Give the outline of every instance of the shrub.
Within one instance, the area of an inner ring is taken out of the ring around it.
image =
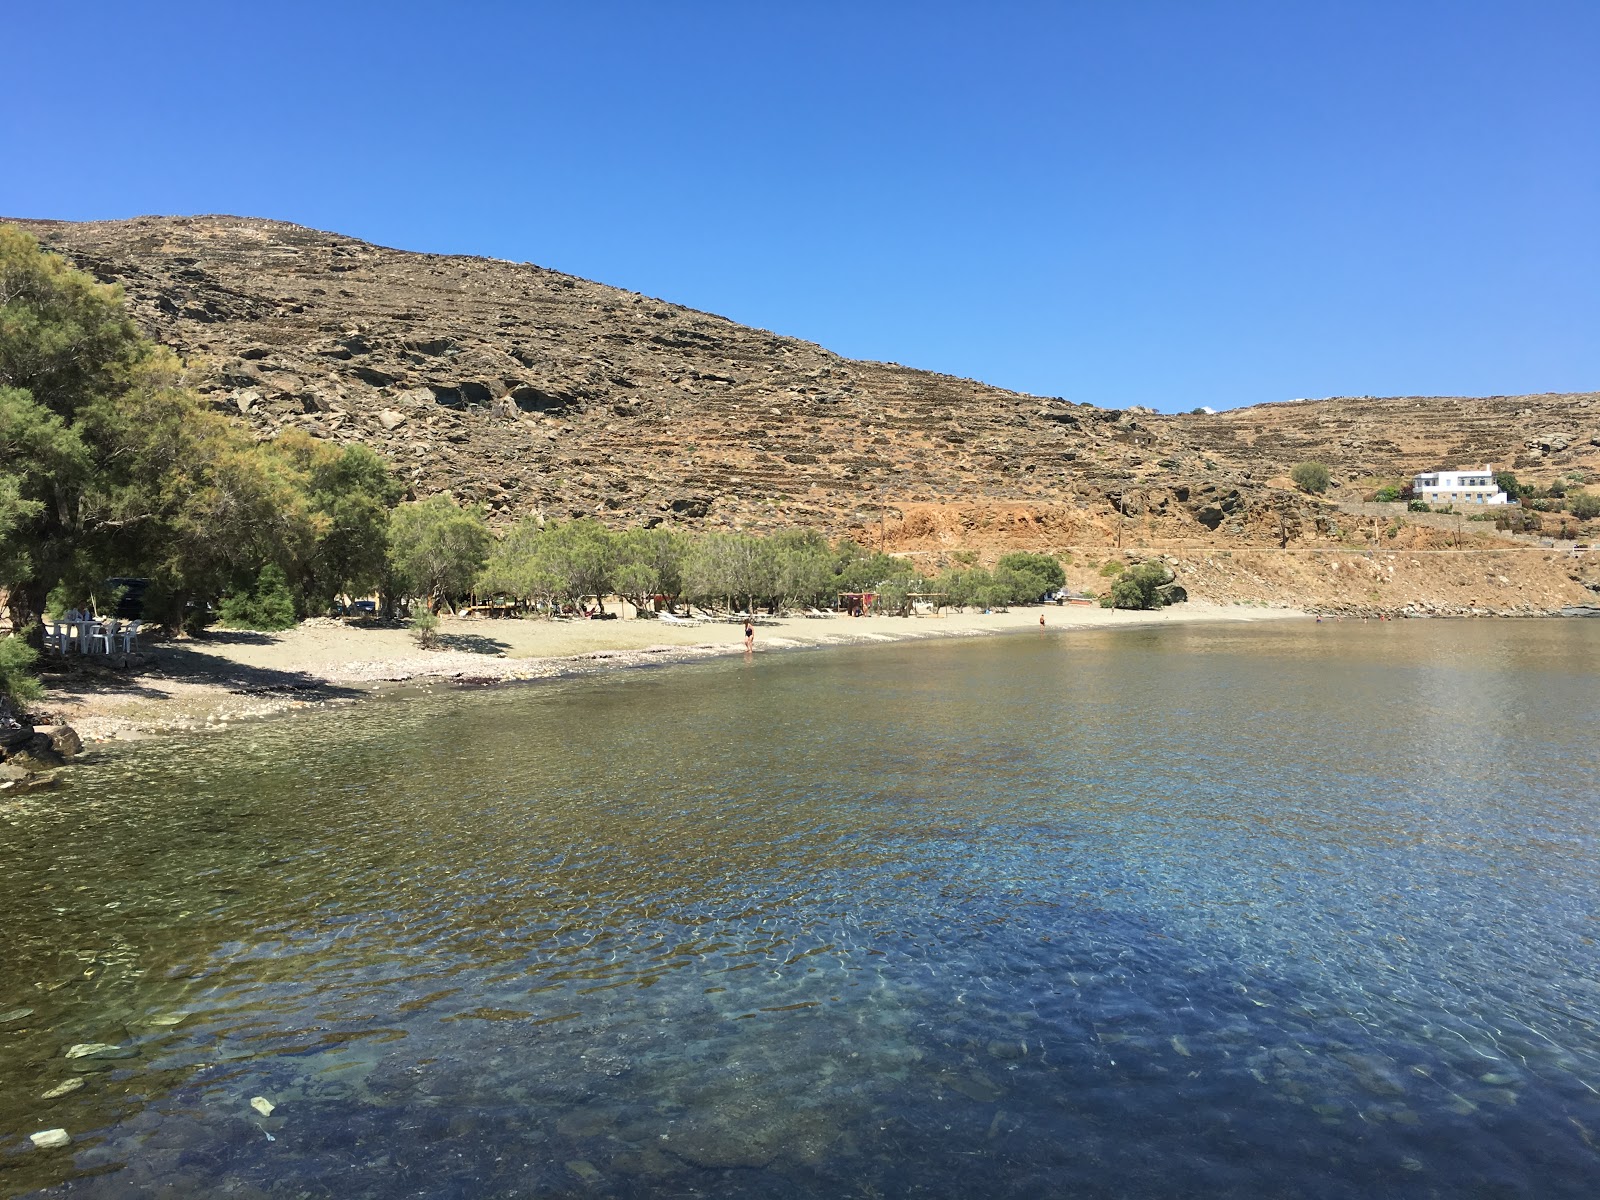
[[[1104,577],[1111,578],[1117,576],[1125,571],[1125,564],[1117,560],[1109,560],[1099,568],[1099,574]]]
[[[224,598],[219,609],[220,623],[233,628],[263,631],[277,631],[292,627],[296,621],[294,602],[284,571],[273,563],[261,568],[254,592],[241,591]]]
[[[1308,493],[1321,493],[1327,490],[1331,476],[1328,468],[1323,463],[1311,461],[1298,464],[1291,470],[1291,478],[1297,487]]]
[[[1387,485],[1375,491],[1374,498],[1375,502],[1389,503],[1399,501],[1401,489],[1396,485]]]
[[[1427,512],[1431,511],[1430,505],[1425,501],[1418,499],[1413,499],[1407,504],[1408,511],[1415,512]]]
[[[1571,492],[1567,497],[1567,509],[1574,516],[1581,520],[1589,520],[1600,516],[1600,496],[1586,491]]]
[[[24,635],[0,638],[0,709],[18,715],[25,714],[29,706],[43,697],[43,687],[31,671],[38,653],[28,644]]]
[[[412,616],[409,625],[410,631],[421,649],[436,649],[440,644],[439,628],[440,624],[438,616],[424,606]]]

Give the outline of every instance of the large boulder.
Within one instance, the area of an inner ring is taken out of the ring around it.
[[[69,759],[82,752],[83,746],[80,736],[69,726],[63,725],[33,727],[36,738],[41,737],[46,739],[45,745],[63,758]]]
[[[13,725],[0,725],[0,758],[15,750],[25,749],[34,736],[34,729],[28,725]]]

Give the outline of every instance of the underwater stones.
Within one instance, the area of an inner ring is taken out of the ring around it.
[[[65,1051],[65,1056],[68,1060],[86,1058],[122,1057],[121,1048],[114,1044],[96,1042],[75,1044]]]
[[[1373,1095],[1390,1097],[1403,1095],[1405,1091],[1404,1083],[1388,1061],[1373,1055],[1352,1053],[1338,1056],[1353,1070],[1356,1084]]]
[[[135,1048],[103,1043],[80,1043],[68,1048],[64,1056],[71,1064],[73,1070],[83,1074],[108,1069],[114,1061],[135,1058],[139,1054]]]
[[[71,1144],[72,1138],[64,1128],[56,1128],[30,1134],[30,1140],[34,1146],[40,1149],[50,1149],[66,1147]]]
[[[943,1084],[959,1094],[980,1103],[990,1103],[1005,1095],[1005,1089],[996,1084],[980,1073],[973,1073],[969,1075],[953,1075],[940,1080]]]
[[[53,749],[46,737],[34,736],[25,747],[10,752],[5,759],[5,764],[31,774],[36,774],[55,769],[65,765],[65,758]]]
[[[591,1049],[581,1053],[580,1058],[585,1068],[615,1079],[627,1073],[633,1068],[631,1062],[624,1056],[603,1050]]]
[[[59,1098],[78,1090],[85,1086],[85,1081],[81,1078],[73,1078],[62,1082],[40,1094],[40,1100],[51,1100]]]
[[[33,1014],[33,1009],[24,1007],[11,1010],[0,1014],[0,1026],[21,1020]]]
[[[249,1103],[251,1108],[263,1116],[271,1116],[274,1111],[276,1106],[269,1100],[260,1096],[256,1096],[251,1099]]]
[[[584,1160],[571,1160],[564,1164],[566,1169],[586,1184],[593,1185],[599,1182],[602,1177],[601,1172],[592,1164]]]

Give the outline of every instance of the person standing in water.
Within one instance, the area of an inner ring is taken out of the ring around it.
[[[755,630],[751,618],[746,618],[744,625],[744,645],[746,653],[753,653]]]
[[[1045,626],[1045,615],[1041,612],[1039,619],[1039,624],[1042,630]]]

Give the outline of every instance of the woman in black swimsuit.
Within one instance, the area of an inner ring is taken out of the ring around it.
[[[744,624],[744,643],[746,652],[748,653],[753,651],[755,631],[751,620],[747,618]]]

